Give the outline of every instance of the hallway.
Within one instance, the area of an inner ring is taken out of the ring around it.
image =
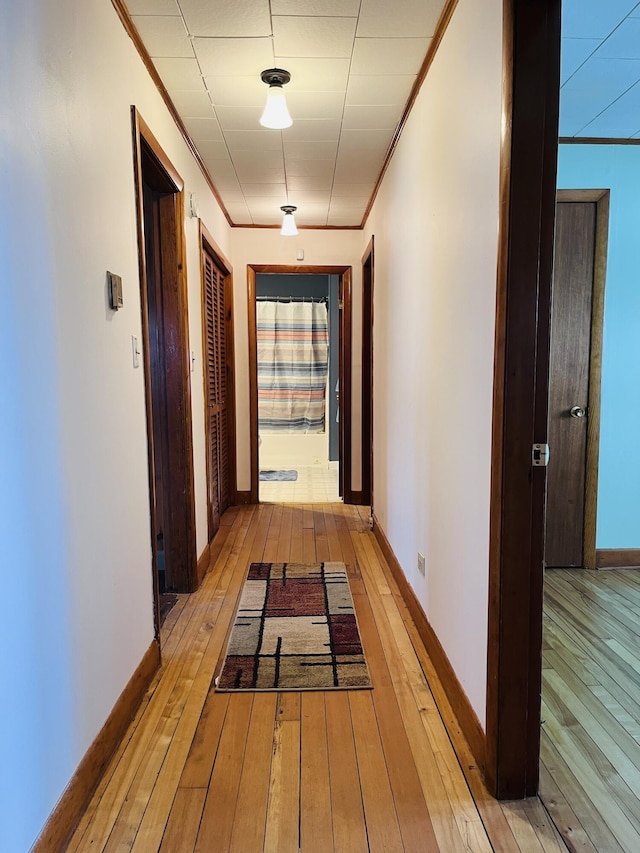
[[[162,628],[162,665],[67,849],[71,851],[228,851],[403,851],[566,851],[538,799],[500,805],[488,795],[469,757],[464,776],[433,698],[450,718],[440,685],[367,523],[368,509],[338,504],[307,506],[259,505],[228,510],[213,549],[211,569],[197,594],[181,596]],[[287,561],[343,560],[347,565],[364,646],[374,685],[374,690],[295,693],[215,694],[208,689],[223,648],[249,561]],[[466,749],[454,725],[449,728],[461,756]]]

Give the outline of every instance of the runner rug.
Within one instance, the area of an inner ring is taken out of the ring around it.
[[[361,642],[345,565],[336,561],[312,564],[290,563],[252,563],[243,589],[238,611],[230,637],[223,666],[214,686],[221,691],[316,690],[370,688],[371,682]]]

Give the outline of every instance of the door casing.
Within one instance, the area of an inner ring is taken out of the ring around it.
[[[141,296],[143,366],[144,370],[151,513],[152,558],[156,637],[159,637],[159,602],[157,536],[159,524],[155,509],[156,479],[154,461],[154,418],[160,416],[154,412],[151,379],[151,349],[148,319],[148,285],[146,264],[143,195],[143,157],[151,157],[158,180],[164,183],[162,191],[173,195],[175,203],[175,233],[162,233],[162,239],[166,239],[170,253],[174,253],[175,269],[171,270],[171,312],[164,315],[170,332],[172,360],[168,361],[166,380],[172,403],[170,417],[168,460],[170,475],[166,486],[171,512],[169,522],[172,553],[180,555],[172,567],[172,587],[178,592],[193,592],[197,585],[194,487],[191,415],[190,361],[188,326],[186,263],[184,232],[183,182],[155,137],[136,109],[132,106],[132,122],[138,234],[138,250]],[[160,286],[165,287],[164,279]]]
[[[352,371],[351,340],[351,290],[352,266],[315,266],[260,265],[252,264],[247,267],[249,351],[251,479],[250,503],[259,503],[258,407],[256,303],[256,274],[338,275],[342,306],[340,312],[340,440],[340,476],[343,487],[343,499],[345,503],[359,503],[361,494],[352,490],[352,478],[351,375]]]

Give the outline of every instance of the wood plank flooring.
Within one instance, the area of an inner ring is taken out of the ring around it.
[[[67,849],[71,851],[134,851],[138,853],[214,853],[218,851],[306,851],[322,853],[357,851],[440,851],[444,853],[506,851],[533,853],[567,850],[537,798],[521,803],[497,803],[486,791],[368,523],[368,510],[336,504],[264,505],[228,510],[214,549],[215,561],[198,592],[180,601],[169,614],[162,630],[163,665],[109,766]],[[374,690],[269,694],[217,694],[209,689],[232,622],[249,561],[334,560],[346,562],[363,642],[373,680]],[[464,773],[452,746],[452,740],[463,760]]]
[[[541,754],[541,797],[571,850],[605,853],[640,852],[640,572],[629,570],[593,571],[578,569],[554,569],[545,573],[545,611],[543,661],[543,716]]]

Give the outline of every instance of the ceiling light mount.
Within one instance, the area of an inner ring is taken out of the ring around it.
[[[267,69],[261,73],[261,78],[263,82],[270,86],[274,85],[277,86],[283,86],[290,82],[291,76],[289,72],[282,69],[274,68],[272,69]]]
[[[280,233],[284,236],[295,236],[299,233],[295,221],[294,214],[298,207],[291,205],[285,205],[280,208],[284,215]]]
[[[283,88],[291,79],[290,73],[283,69],[274,68],[265,70],[261,74],[262,81],[269,86],[266,104],[260,120],[262,126],[272,129],[283,129],[292,125],[292,120],[288,110]]]

